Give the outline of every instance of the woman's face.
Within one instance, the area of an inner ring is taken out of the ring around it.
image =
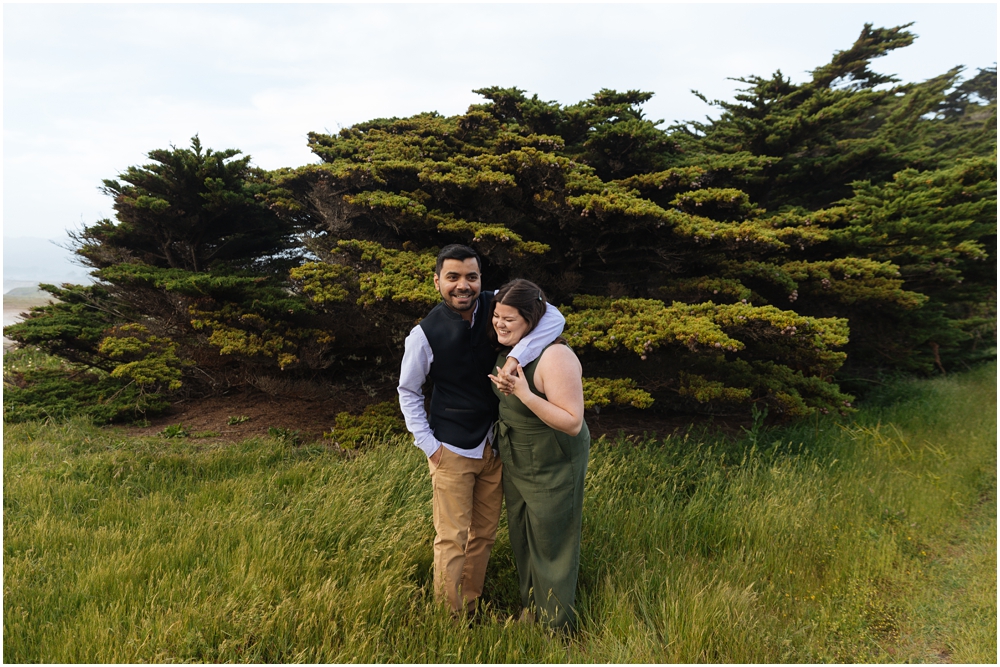
[[[527,333],[528,323],[515,307],[496,303],[493,315],[493,324],[499,343],[506,347],[513,347]]]

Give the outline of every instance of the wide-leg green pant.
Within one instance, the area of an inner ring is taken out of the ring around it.
[[[522,605],[536,613],[539,620],[554,628],[572,631],[577,628],[577,614],[574,606],[580,559],[584,483],[589,454],[590,436],[586,424],[577,436],[571,437],[552,429],[533,416],[521,415],[502,408],[497,434],[500,453],[504,466],[503,481],[510,540],[517,567]]]

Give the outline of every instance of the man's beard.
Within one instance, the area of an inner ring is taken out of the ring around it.
[[[460,312],[464,312],[470,310],[475,306],[478,296],[475,292],[470,292],[466,294],[460,294],[452,293],[449,298],[445,299],[447,305],[454,310]],[[456,299],[468,298],[469,300],[467,305],[463,307],[455,303]]]

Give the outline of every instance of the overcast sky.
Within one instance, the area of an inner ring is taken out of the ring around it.
[[[885,28],[914,21],[916,44],[875,62],[873,69],[911,81],[924,80],[961,64],[971,73],[996,62],[996,4],[459,4],[350,5],[178,4],[49,5],[5,3],[3,7],[3,236],[64,237],[65,231],[112,215],[111,200],[98,191],[101,180],[146,160],[145,153],[155,148],[186,145],[196,132],[206,147],[242,149],[261,167],[298,166],[315,160],[306,148],[306,132],[331,130],[376,117],[404,116],[431,110],[453,116],[481,99],[470,90],[491,85],[515,86],[563,104],[581,101],[602,88],[647,90],[656,95],[645,107],[648,117],[667,121],[701,119],[714,111],[689,92],[696,88],[711,98],[731,98],[735,84],[726,78],[780,71],[797,81],[854,41],[866,21]]]

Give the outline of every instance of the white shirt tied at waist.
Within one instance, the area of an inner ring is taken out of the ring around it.
[[[431,429],[424,405],[423,387],[434,359],[432,349],[421,326],[417,324],[406,338],[398,388],[400,406],[408,429],[414,437],[415,443],[429,458],[442,446],[452,452],[468,458],[482,458],[486,444],[493,435],[489,431],[483,441],[475,448],[463,449],[438,440]],[[562,333],[565,323],[564,317],[553,305],[547,304],[546,311],[536,327],[513,348],[509,355],[519,361],[523,367],[535,360],[550,342]],[[477,301],[470,325],[474,324],[479,307]]]

